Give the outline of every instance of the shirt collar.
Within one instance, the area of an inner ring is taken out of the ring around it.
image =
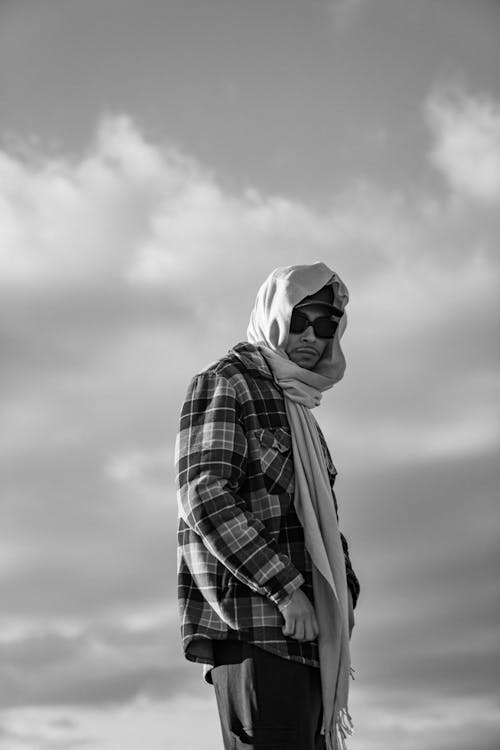
[[[245,341],[237,344],[232,348],[231,352],[241,360],[247,370],[263,377],[273,379],[273,375],[265,359],[259,350],[258,347],[251,343]]]

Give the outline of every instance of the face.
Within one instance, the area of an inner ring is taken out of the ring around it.
[[[289,333],[285,350],[290,360],[304,368],[312,370],[319,361],[325,350],[330,339],[317,338],[311,325],[310,325],[301,333]],[[311,305],[299,309],[312,321],[319,317],[323,317],[328,314],[326,306],[318,305]]]

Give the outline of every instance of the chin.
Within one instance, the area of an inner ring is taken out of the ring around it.
[[[312,370],[315,367],[319,360],[319,358],[298,357],[293,359],[294,363],[306,369]]]

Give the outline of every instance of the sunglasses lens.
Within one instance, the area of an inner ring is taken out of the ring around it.
[[[338,325],[336,321],[334,321],[329,318],[319,318],[314,321],[314,330],[316,335],[320,338],[332,338]]]
[[[295,333],[302,333],[306,329],[309,324],[308,318],[303,314],[299,312],[293,311],[290,322],[290,332]]]
[[[318,318],[312,322],[307,318],[307,316],[295,310],[292,314],[290,322],[290,333],[301,333],[306,330],[307,327],[312,324],[315,335],[319,338],[331,338],[334,336],[338,323],[338,322],[327,317]]]

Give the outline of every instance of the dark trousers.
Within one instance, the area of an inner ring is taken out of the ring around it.
[[[233,641],[214,642],[215,665],[211,673],[216,696],[225,750],[325,750],[324,737],[320,734],[322,717],[322,701],[319,669],[282,658],[250,644]]]

